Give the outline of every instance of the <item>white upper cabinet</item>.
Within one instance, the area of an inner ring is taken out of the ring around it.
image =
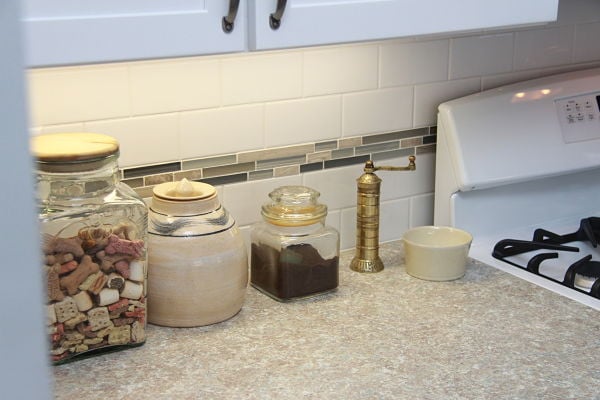
[[[557,16],[558,0],[84,0],[23,0],[24,28],[26,40],[26,63],[32,67],[185,56],[339,43],[529,24],[542,23],[555,20]],[[223,27],[223,17],[236,15],[232,32],[226,33]]]
[[[516,25],[541,23],[556,20],[559,0],[326,0],[249,0],[249,48],[254,49],[267,49],[369,40],[438,33],[480,29]],[[276,20],[285,4],[279,24],[275,21],[275,29],[270,21],[272,13]]]
[[[210,0],[24,0],[22,8],[26,41],[26,61],[28,66],[38,66],[76,64],[123,60],[156,58],[241,51],[246,50],[247,17],[246,1]],[[229,15],[230,5],[240,2],[232,32],[225,33],[222,18]]]

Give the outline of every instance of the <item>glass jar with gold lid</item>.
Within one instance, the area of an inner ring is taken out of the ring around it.
[[[42,271],[47,287],[46,309],[51,361],[56,364],[105,351],[141,345],[145,342],[146,312],[146,260],[147,208],[143,200],[129,187],[120,181],[118,165],[119,145],[116,139],[106,135],[91,133],[43,134],[32,139],[32,152],[36,159],[37,177],[38,215],[42,237]]]
[[[251,236],[251,282],[254,287],[278,301],[286,301],[313,296],[335,290],[338,285],[339,257],[339,234],[335,229],[325,224],[327,206],[318,202],[319,192],[306,186],[284,186],[276,189],[269,194],[271,200],[262,206],[263,220],[253,226]]]

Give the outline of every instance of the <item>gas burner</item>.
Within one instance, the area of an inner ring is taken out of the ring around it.
[[[591,260],[593,256],[589,255],[570,266],[565,275],[564,284],[569,287],[582,289],[587,292],[593,297],[600,298],[600,262]]]
[[[559,252],[579,252],[580,248],[573,246],[565,246],[564,243],[579,242],[589,242],[595,249],[600,239],[600,218],[594,217],[581,219],[579,229],[572,233],[561,235],[542,229],[535,229],[532,241],[513,239],[504,239],[497,242],[493,249],[492,256],[497,259],[570,288],[600,299],[600,261],[592,260],[591,254],[585,256],[570,265],[566,271],[562,281],[540,273],[540,266],[544,261],[559,258]],[[524,266],[508,258],[518,255],[541,250],[551,250],[551,252],[538,252],[532,255]]]

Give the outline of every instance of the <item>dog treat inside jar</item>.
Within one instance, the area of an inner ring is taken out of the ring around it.
[[[254,225],[251,234],[251,282],[254,287],[278,301],[286,301],[313,296],[335,290],[338,285],[339,255],[339,233],[333,228],[325,225],[325,218],[327,214],[327,206],[318,202],[319,192],[304,186],[284,186],[276,189],[269,194],[271,201],[262,206],[263,221]]]
[[[110,136],[90,133],[43,134],[32,139],[32,150],[37,162],[37,192],[39,207],[39,219],[42,236],[42,260],[41,271],[47,287],[47,329],[49,337],[51,362],[57,364],[100,352],[141,345],[145,342],[146,312],[146,253],[147,207],[134,191],[119,180],[118,160],[119,150],[118,142]]]

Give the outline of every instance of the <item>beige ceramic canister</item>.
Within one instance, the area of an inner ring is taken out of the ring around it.
[[[148,321],[154,324],[173,327],[188,327],[214,324],[230,318],[239,312],[244,302],[249,280],[247,253],[243,239],[233,218],[220,203],[215,188],[205,183],[193,182],[185,180],[160,184],[153,189],[153,196],[149,210],[148,275]]]

